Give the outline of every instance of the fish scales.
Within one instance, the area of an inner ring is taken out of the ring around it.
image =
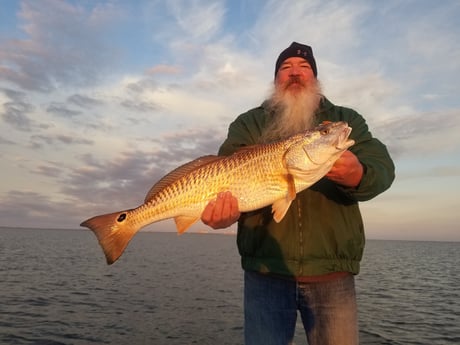
[[[271,147],[262,146],[261,148],[243,152],[237,155],[225,158],[206,165],[182,177],[164,189],[164,193],[159,193],[158,197],[151,200],[148,204],[152,212],[147,217],[155,217],[169,210],[177,212],[177,207],[183,206],[184,212],[192,209],[191,205],[195,205],[199,210],[213,198],[221,191],[231,190],[240,202],[240,210],[244,212],[254,207],[260,206],[258,195],[260,191],[259,184],[280,187],[275,190],[281,192],[286,189],[283,185],[284,180],[281,175],[288,173],[282,166],[282,157],[283,151],[271,145]],[[246,178],[249,172],[252,179]],[[162,205],[163,207],[154,207],[154,205]]]
[[[206,205],[217,197],[220,192],[229,191],[237,198],[240,212],[252,211],[271,204],[275,221],[281,221],[297,192],[307,188],[325,175],[342,152],[353,144],[353,140],[348,139],[351,129],[344,121],[321,125],[313,130],[307,131],[278,142],[250,147],[246,147],[227,157],[207,156],[196,159],[172,171],[155,184],[148,193],[143,204],[136,208],[94,217],[84,221],[81,225],[90,228],[96,235],[104,251],[108,264],[113,263],[122,253],[130,240],[138,230],[147,225],[165,219],[174,218],[179,233],[183,232],[199,219]]]

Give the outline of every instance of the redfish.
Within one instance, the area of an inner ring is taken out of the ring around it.
[[[167,174],[150,189],[143,204],[135,208],[97,216],[82,222],[81,226],[87,227],[94,232],[105,254],[107,263],[111,264],[119,258],[134,235],[142,228],[149,224],[173,217],[178,231],[182,233],[200,219],[205,206],[221,192],[229,191],[238,199],[239,212],[247,212],[271,205],[274,220],[279,223],[285,215],[296,194],[312,185],[324,176],[344,151],[355,143],[349,137],[351,129],[346,122],[330,122],[282,140],[271,143],[245,147],[229,156],[204,156],[183,165]]]

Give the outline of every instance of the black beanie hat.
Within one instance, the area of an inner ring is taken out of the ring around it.
[[[293,42],[289,47],[282,51],[278,58],[276,62],[275,71],[275,78],[282,63],[287,59],[291,57],[301,57],[305,59],[310,65],[313,71],[315,77],[317,77],[317,70],[316,63],[314,58],[312,49],[310,46],[297,43],[298,42]]]

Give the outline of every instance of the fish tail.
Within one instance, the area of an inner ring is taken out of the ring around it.
[[[94,232],[104,252],[107,262],[109,265],[115,262],[121,255],[134,235],[140,228],[135,226],[133,223],[128,221],[128,210],[120,212],[96,216],[81,223],[80,226],[86,227]]]

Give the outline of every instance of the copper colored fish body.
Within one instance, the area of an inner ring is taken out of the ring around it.
[[[229,191],[237,198],[240,212],[247,212],[271,205],[274,219],[277,223],[283,218],[297,193],[309,187],[324,176],[344,151],[355,143],[349,137],[351,129],[346,122],[334,122],[321,125],[313,129],[277,142],[243,148],[229,156],[204,156],[188,163],[172,171],[155,184],[148,193],[143,204],[136,208],[108,214],[96,216],[85,221],[80,225],[90,228],[96,235],[104,251],[108,265],[116,261],[123,252],[133,236],[144,226],[165,219],[174,218],[178,232],[182,233],[199,220],[206,205],[221,192]]]

